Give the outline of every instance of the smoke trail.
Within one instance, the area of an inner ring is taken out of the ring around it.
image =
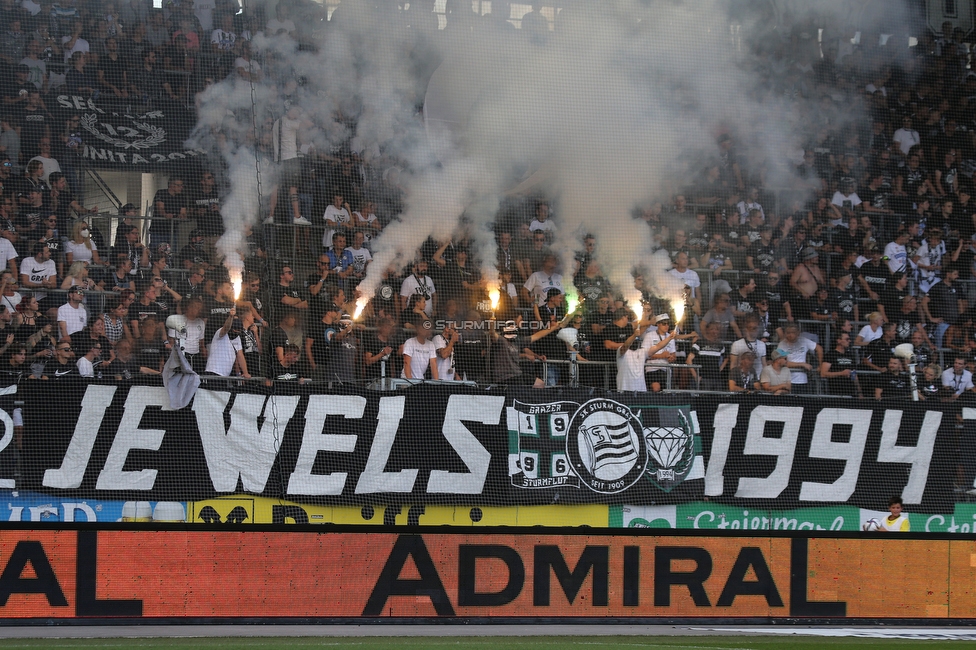
[[[404,25],[423,22],[372,9],[373,3],[345,1],[314,51],[299,50],[287,37],[255,37],[254,48],[265,53],[267,82],[253,86],[231,77],[204,93],[196,137],[231,143],[224,148],[233,189],[225,214],[227,235],[220,249],[226,253],[239,248],[244,224],[258,222],[257,202],[244,186],[254,184],[255,158],[239,151],[261,146],[265,115],[280,116],[284,95],[299,104],[314,127],[301,135],[313,152],[332,152],[352,138],[355,148],[381,166],[384,159],[405,165],[405,210],[374,242],[374,261],[360,290],[369,297],[388,266],[409,262],[429,235],[444,241],[464,227],[487,274],[493,273],[494,243],[491,229],[499,201],[521,179],[534,172],[546,181],[535,189],[549,196],[558,208],[555,248],[568,276],[583,233],[598,235],[597,258],[609,279],[633,300],[631,270],[635,265],[653,268],[646,281],[670,299],[679,289],[666,276],[667,265],[654,252],[646,225],[631,218],[633,207],[648,198],[666,196],[672,184],[688,185],[718,157],[715,135],[731,131],[753,164],[764,163],[770,184],[791,184],[790,152],[801,149],[818,115],[817,94],[833,90],[810,81],[809,66],[820,58],[819,29],[824,28],[824,45],[843,44],[847,26],[860,27],[864,40],[904,21],[903,3],[884,3],[884,14],[874,14],[876,3],[852,16],[849,4],[838,1],[777,2],[757,7],[710,0],[686,4],[632,0],[579,4],[562,9],[548,40],[530,40],[500,21],[451,13],[447,30],[436,34]],[[842,124],[856,124],[868,108],[855,101],[837,112]],[[426,97],[428,108],[440,104],[440,113],[423,120],[417,110]],[[251,128],[252,109],[257,111],[258,134]]]

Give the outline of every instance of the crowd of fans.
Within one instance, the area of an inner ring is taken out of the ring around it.
[[[643,296],[639,311],[606,278],[598,260],[613,253],[615,232],[594,232],[584,237],[572,268],[563,268],[552,245],[560,225],[558,200],[540,196],[508,200],[497,217],[497,258],[481,260],[463,230],[447,241],[428,240],[405,269],[388,268],[361,318],[353,319],[358,288],[372,262],[371,242],[403,208],[395,163],[368,162],[348,144],[325,153],[303,145],[303,133],[319,127],[301,106],[298,81],[270,80],[262,51],[252,51],[252,32],[288,37],[307,48],[314,2],[278,2],[273,16],[245,13],[231,0],[181,0],[156,11],[144,0],[94,3],[0,0],[0,188],[0,367],[9,374],[47,380],[73,376],[127,379],[159,373],[173,345],[180,345],[199,373],[283,381],[354,382],[386,377],[543,386],[576,384],[631,390],[696,389],[900,398],[909,393],[906,371],[893,349],[902,342],[914,343],[923,398],[958,399],[974,392],[976,240],[972,176],[976,166],[975,79],[962,33],[922,34],[918,46],[895,52],[870,44],[804,43],[789,35],[757,58],[767,69],[768,97],[806,117],[807,143],[775,187],[768,183],[770,164],[729,128],[653,200],[635,207],[633,218],[644,221],[684,287],[683,308],[675,311],[674,296],[655,295],[651,264],[634,268],[634,286]],[[217,250],[227,171],[218,155],[172,176],[153,199],[152,227],[144,229],[137,206],[125,205],[113,233],[97,227],[80,197],[77,116],[57,122],[50,95],[59,89],[130,109],[171,104],[193,108],[193,94],[230,75],[255,85],[276,83],[284,98],[279,111],[256,117],[255,154],[275,171],[262,224],[248,231],[242,294],[238,300]],[[537,9],[521,24],[532,39],[545,36]],[[497,268],[501,299],[492,304],[484,268]],[[165,330],[166,317],[177,312],[186,317],[186,334]],[[195,225],[185,244],[176,225],[193,219]]]

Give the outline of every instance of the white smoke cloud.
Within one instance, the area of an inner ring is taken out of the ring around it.
[[[886,3],[882,15],[868,2],[853,16],[848,2],[771,2],[771,15],[738,3],[731,19],[727,1],[707,0],[683,3],[634,0],[576,4],[562,10],[546,43],[534,43],[498,20],[449,19],[448,30],[435,34],[405,25],[423,22],[370,7],[375,3],[344,0],[315,52],[299,51],[291,39],[256,37],[255,49],[265,52],[268,83],[253,86],[231,77],[203,94],[197,137],[223,140],[234,190],[224,210],[226,235],[220,249],[227,252],[239,249],[244,225],[260,221],[252,146],[264,136],[266,114],[281,114],[284,93],[296,98],[315,127],[301,135],[318,152],[328,152],[350,138],[362,155],[404,165],[405,210],[374,242],[374,261],[360,290],[370,296],[387,266],[408,263],[429,235],[444,241],[463,227],[489,275],[494,264],[493,218],[506,192],[531,172],[546,181],[538,187],[558,206],[556,247],[567,275],[585,232],[598,235],[597,258],[609,280],[632,297],[631,270],[636,266],[654,269],[646,281],[668,297],[680,289],[663,276],[665,262],[654,255],[648,225],[631,217],[635,205],[651,197],[667,197],[672,183],[687,184],[705,161],[717,156],[715,136],[730,131],[753,161],[765,161],[771,185],[789,183],[788,156],[804,144],[821,89],[811,84],[797,103],[788,93],[802,76],[795,71],[819,58],[818,26],[825,26],[824,39],[838,39],[856,26],[871,35],[899,22],[900,3]],[[856,102],[840,111],[851,124],[863,116],[864,106]],[[427,97],[427,119],[416,110]],[[297,89],[286,80],[301,78],[304,84]],[[777,49],[786,59],[769,55]]]

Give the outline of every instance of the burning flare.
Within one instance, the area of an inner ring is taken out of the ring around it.
[[[683,299],[677,299],[672,301],[671,305],[674,312],[676,321],[676,325],[680,324],[683,319],[685,308],[685,304]]]
[[[565,297],[567,308],[567,313],[574,313],[579,305],[579,300],[577,294],[567,290]]]
[[[362,314],[369,300],[366,296],[362,296],[357,299],[355,309],[353,315],[353,320],[358,320]]]
[[[644,306],[640,300],[637,300],[631,303],[631,308],[634,313],[636,317],[636,321],[639,322],[643,320]]]
[[[231,272],[231,281],[233,289],[235,303],[240,300],[242,289],[242,275],[240,269],[233,269]]]
[[[493,312],[497,309],[500,297],[500,293],[498,287],[491,287],[488,292],[488,296],[491,304],[491,309]]]

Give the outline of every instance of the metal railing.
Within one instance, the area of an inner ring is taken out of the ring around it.
[[[122,202],[107,183],[101,176],[95,168],[90,165],[85,165],[84,168],[88,175],[100,192],[110,200],[117,211],[123,206]]]
[[[198,227],[197,219],[190,217],[183,219],[167,219],[146,215],[127,217],[104,211],[83,216],[93,230],[97,230],[103,241],[110,246],[116,245],[115,237],[119,226],[125,219],[129,219],[140,230],[140,241],[149,246],[154,247],[153,236],[170,243],[174,254],[189,242],[189,234]],[[59,233],[64,237],[69,237],[71,233]]]

